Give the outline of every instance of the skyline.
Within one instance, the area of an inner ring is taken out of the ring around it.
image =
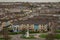
[[[60,0],[0,0],[0,2],[60,2]]]

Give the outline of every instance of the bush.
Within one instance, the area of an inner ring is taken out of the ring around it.
[[[22,34],[21,30],[20,32],[10,32],[7,34],[11,35]]]
[[[28,33],[39,33],[39,31],[31,31]]]

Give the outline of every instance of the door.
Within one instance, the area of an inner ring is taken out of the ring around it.
[[[38,29],[38,24],[34,24],[34,30],[37,31]]]

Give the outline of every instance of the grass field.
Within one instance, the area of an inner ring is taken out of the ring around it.
[[[60,34],[56,34],[54,38],[56,39],[60,39]],[[47,34],[41,34],[40,37],[42,38],[46,38]]]

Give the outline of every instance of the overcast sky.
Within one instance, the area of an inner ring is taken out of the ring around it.
[[[60,2],[60,0],[0,0],[0,2]]]

